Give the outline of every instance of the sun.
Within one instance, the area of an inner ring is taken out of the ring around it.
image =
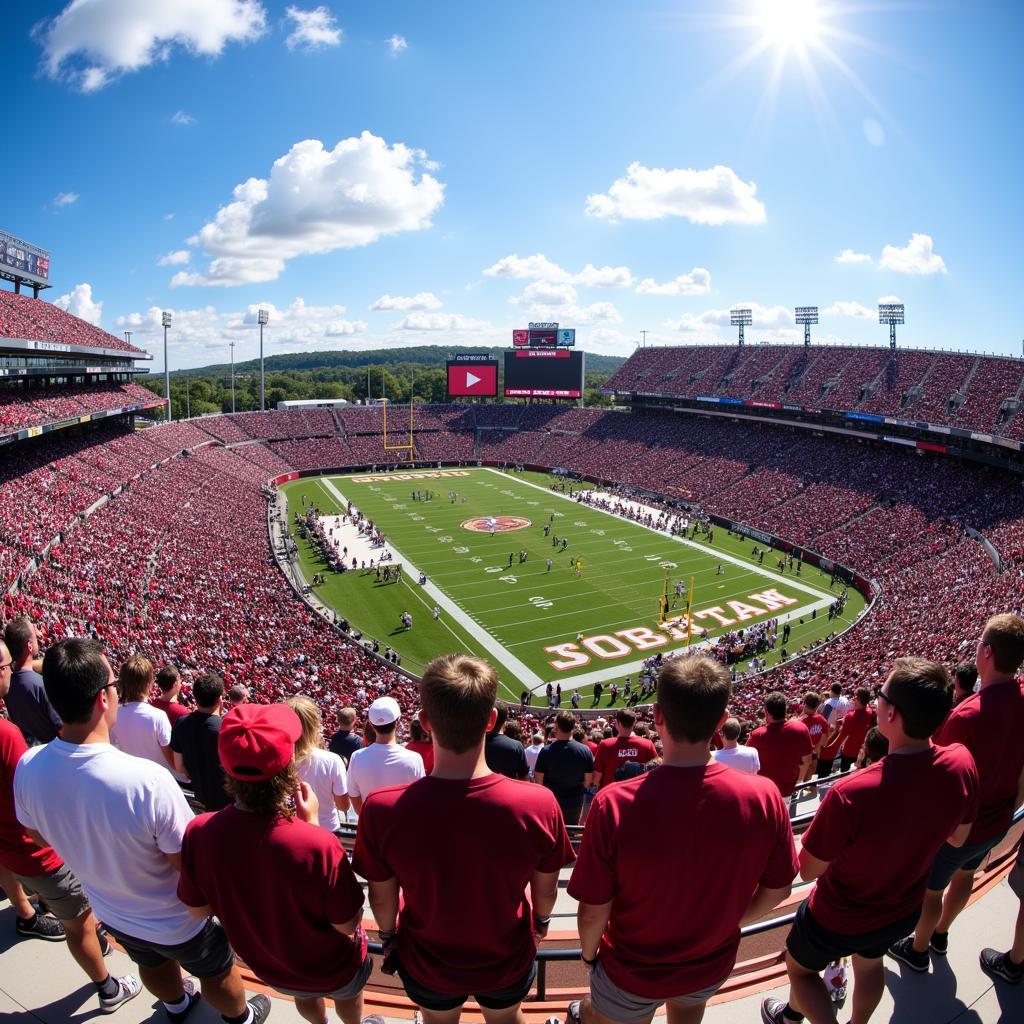
[[[759,0],[755,17],[756,23],[762,34],[762,42],[767,46],[783,52],[791,50],[806,51],[820,41],[822,26],[821,14],[816,0]]]

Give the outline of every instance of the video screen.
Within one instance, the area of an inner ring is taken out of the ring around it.
[[[504,393],[506,397],[533,397],[582,398],[584,366],[583,353],[564,349],[506,351],[504,362]]]

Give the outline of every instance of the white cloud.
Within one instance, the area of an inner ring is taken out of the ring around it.
[[[945,262],[934,250],[932,236],[915,232],[906,246],[902,248],[887,244],[883,249],[879,264],[881,268],[903,273],[926,275],[937,273],[946,273],[947,269]]]
[[[162,266],[175,265],[187,265],[190,261],[190,251],[186,249],[169,252],[158,260],[158,265]]]
[[[265,12],[259,0],[121,0],[72,0],[56,18],[41,22],[33,32],[43,47],[43,65],[52,78],[67,77],[86,93],[97,90],[122,73],[135,71],[156,61],[166,61],[176,46],[204,56],[218,56],[229,42],[247,42],[259,37],[265,29]]]
[[[369,308],[376,311],[397,311],[406,312],[431,310],[439,308],[443,303],[431,292],[422,292],[410,297],[392,296],[386,293],[379,298]]]
[[[390,37],[387,41],[391,55],[396,56],[400,53],[408,48],[408,44],[406,40],[403,36],[395,34]]]
[[[504,257],[482,272],[485,276],[509,279],[560,281],[568,281],[571,275],[566,271],[542,254],[538,253],[532,256],[522,258],[515,254]]]
[[[491,326],[485,321],[475,319],[459,314],[451,314],[416,312],[405,317],[397,326],[397,330],[408,331],[422,331],[477,332],[490,330]]]
[[[340,45],[342,38],[342,30],[337,27],[336,19],[326,6],[320,6],[306,11],[290,5],[286,10],[286,14],[294,26],[285,43],[289,49],[315,50],[323,47]]]
[[[58,208],[73,204],[79,199],[79,195],[72,191],[70,192],[59,192],[54,198],[53,205]]]
[[[641,294],[668,296],[681,296],[705,294],[711,290],[711,274],[703,267],[694,267],[689,273],[680,275],[670,281],[660,284],[652,278],[645,278],[638,285],[636,291]]]
[[[738,302],[733,307],[710,309],[698,314],[684,313],[679,320],[667,321],[664,326],[674,331],[696,335],[701,338],[714,339],[720,338],[723,331],[734,331],[731,322],[731,308],[750,308],[752,315],[752,328],[758,330],[762,337],[772,340],[788,340],[798,333],[792,328],[795,313],[787,307],[777,306],[766,307],[754,302]]]
[[[92,286],[87,283],[76,284],[72,291],[59,297],[54,304],[60,308],[96,326],[100,325],[103,305],[102,301],[94,301],[92,293]]]
[[[634,281],[633,274],[627,266],[614,267],[610,266],[597,267],[588,262],[579,273],[573,274],[550,260],[542,253],[527,257],[520,257],[515,254],[504,257],[483,271],[484,276],[516,280],[529,280],[555,282],[600,288],[629,287]]]
[[[173,220],[174,216],[174,212],[168,212],[163,215],[163,220],[168,221]]]
[[[368,326],[366,322],[360,321],[337,320],[328,324],[324,332],[324,337],[338,337],[349,336],[365,332]]]
[[[521,295],[513,297],[509,300],[511,304],[520,305],[555,307],[569,306],[575,303],[577,299],[576,289],[569,283],[540,280],[532,282],[526,287]]]
[[[178,110],[171,117],[171,123],[180,126],[189,126],[196,122],[193,116],[182,110]]]
[[[416,174],[426,157],[423,151],[397,143],[390,147],[383,139],[364,131],[361,136],[343,139],[330,151],[318,139],[298,142],[273,165],[269,179],[251,178],[234,188],[233,201],[220,208],[215,218],[190,239],[188,244],[202,246],[213,259],[205,273],[175,274],[170,285],[234,285],[275,280],[293,257],[367,245],[386,235],[431,227],[431,216],[443,203],[444,185],[427,173]]]
[[[835,262],[839,264],[869,264],[873,262],[872,258],[869,254],[856,252],[849,248],[841,251],[835,258]]]
[[[597,323],[621,323],[623,318],[611,302],[597,302],[585,307],[567,310],[565,315],[567,323],[574,323],[582,325],[587,325]]]
[[[893,295],[880,296],[877,304],[898,304],[902,302],[902,300],[899,296]]]
[[[605,194],[588,195],[585,209],[587,214],[615,221],[621,219],[654,220],[669,216],[679,216],[698,224],[717,225],[729,223],[752,224],[765,222],[766,216],[764,204],[756,198],[756,183],[742,181],[731,168],[719,164],[707,170],[648,168],[635,161],[627,169],[625,177],[616,180]]]
[[[878,312],[855,301],[838,300],[822,312],[826,316],[837,316],[873,320]]]

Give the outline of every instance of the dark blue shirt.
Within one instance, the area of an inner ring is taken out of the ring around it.
[[[50,704],[45,692],[43,677],[30,669],[22,669],[11,674],[10,690],[4,701],[10,718],[20,730],[28,746],[48,743],[56,737],[62,724],[61,720]]]

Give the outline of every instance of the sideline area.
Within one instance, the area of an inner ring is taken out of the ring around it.
[[[1004,879],[961,914],[951,935],[949,957],[932,957],[932,972],[927,976],[913,974],[892,960],[886,959],[886,991],[871,1024],[1020,1024],[1024,1019],[1024,984],[1014,987],[987,977],[978,966],[978,952],[985,945],[1008,948],[1017,909],[1016,900]],[[6,900],[0,902],[0,1020],[7,1024],[75,1024],[100,1017],[94,989],[74,963],[64,945],[15,937],[13,912]],[[770,994],[784,999],[786,988],[777,988],[729,1000],[712,1001],[704,1018],[708,1024],[757,1024],[761,999]],[[117,1024],[163,1024],[167,1016],[146,991],[108,1018]],[[274,997],[271,1020],[280,1024],[295,1024],[302,1020],[290,999]],[[189,1024],[217,1024],[221,1017],[204,1002],[190,1015]],[[124,974],[132,969],[127,956],[116,949],[109,962],[113,974]],[[407,1022],[410,1014],[383,1009],[385,1019]],[[463,1021],[480,1022],[480,1016],[466,1012]],[[849,1019],[849,1002],[838,1018],[842,1021]],[[368,1004],[365,1014],[379,1011]],[[529,1004],[523,1006],[532,1020]],[[333,1022],[338,1019],[332,1011],[329,1018]],[[655,1021],[665,1021],[662,1013]],[[564,1007],[558,1014],[564,1020]]]

